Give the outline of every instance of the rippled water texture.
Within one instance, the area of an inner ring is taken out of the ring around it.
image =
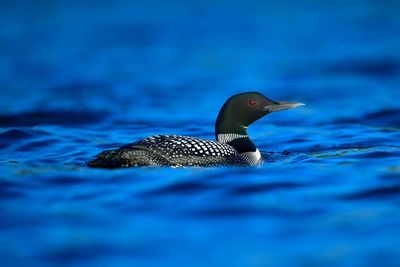
[[[97,1],[92,3],[80,1],[1,1],[0,6],[0,93],[0,266],[321,266],[400,266],[400,26],[399,1],[250,1],[209,1]],[[155,134],[177,134],[214,139],[214,121],[221,106],[229,96],[242,91],[259,91],[271,99],[304,102],[306,106],[271,114],[249,127],[249,134],[262,152],[265,164],[255,167],[171,168],[89,169],[83,164],[100,151]]]

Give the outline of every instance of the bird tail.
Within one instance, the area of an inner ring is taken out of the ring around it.
[[[147,147],[139,146],[132,146],[128,148],[116,149],[104,151],[97,155],[95,159],[86,163],[90,167],[105,168],[109,168],[111,169],[116,168],[138,166],[154,166],[167,165],[167,159],[157,153],[154,153],[154,151],[150,151]]]
[[[112,149],[114,150],[110,150],[104,151],[97,155],[95,159],[90,161],[86,162],[86,165],[90,167],[101,168],[116,168],[120,167],[124,164],[124,160],[121,158],[119,153],[117,153],[117,149]]]

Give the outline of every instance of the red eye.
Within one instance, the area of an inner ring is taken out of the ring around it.
[[[254,105],[255,104],[253,100],[249,100],[249,105]]]

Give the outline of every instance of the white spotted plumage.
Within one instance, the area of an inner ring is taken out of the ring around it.
[[[149,152],[145,155],[149,157],[147,160],[152,161],[157,165],[165,165],[182,166],[186,165],[193,166],[197,166],[223,164],[231,164],[246,165],[253,164],[252,158],[247,156],[243,156],[236,151],[232,146],[217,141],[201,139],[187,136],[171,135],[155,135],[121,147],[118,151],[126,151],[126,158],[132,158],[131,154],[139,150]]]
[[[196,138],[187,136],[171,135],[155,135],[138,141],[127,146],[144,145],[149,148],[154,149],[167,154],[176,155],[189,155],[194,153],[203,156],[207,156],[207,152],[206,154],[205,151],[219,151],[216,153],[222,156],[239,154],[232,146],[215,141]],[[171,149],[173,147],[176,149]]]

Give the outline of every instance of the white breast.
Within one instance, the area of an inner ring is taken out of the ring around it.
[[[239,154],[249,161],[249,163],[253,165],[260,164],[262,163],[262,157],[260,152],[257,148],[255,152],[246,152]]]

